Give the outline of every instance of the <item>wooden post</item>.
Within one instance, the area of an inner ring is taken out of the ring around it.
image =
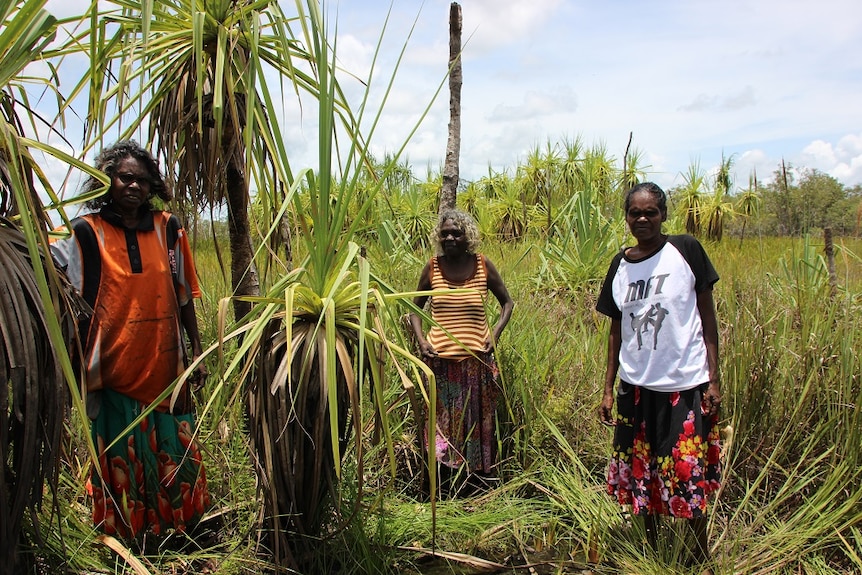
[[[830,291],[830,295],[833,299],[837,294],[837,279],[835,267],[834,249],[833,244],[832,231],[830,227],[824,229],[825,252],[827,263],[827,268],[829,277]]]
[[[459,177],[461,94],[462,78],[461,45],[462,18],[460,5],[454,2],[450,6],[449,28],[450,34],[449,73],[450,103],[450,120],[448,128],[448,139],[440,195],[440,211],[455,207]]]

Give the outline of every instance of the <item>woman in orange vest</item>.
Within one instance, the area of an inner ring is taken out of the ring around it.
[[[201,296],[188,239],[176,215],[154,208],[151,202],[156,196],[167,202],[171,197],[154,157],[134,141],[120,141],[102,151],[95,163],[110,179],[109,191],[86,203],[92,212],[71,221],[71,236],[52,245],[55,257],[94,312],[78,324],[84,347],[83,369],[87,388],[86,408],[92,421],[91,432],[98,456],[98,469],[91,472],[94,523],[103,533],[136,540],[143,549],[146,535],[164,536],[169,530],[184,531],[197,524],[210,502],[199,446],[194,439],[195,421],[188,385],[184,385],[172,410],[169,397],[160,400],[146,417],[139,416],[171,386],[189,362],[202,353],[194,303]],[[100,181],[91,177],[84,185],[84,193],[104,187]],[[207,374],[203,363],[195,375],[198,380]],[[123,432],[134,420],[138,422],[129,432]]]

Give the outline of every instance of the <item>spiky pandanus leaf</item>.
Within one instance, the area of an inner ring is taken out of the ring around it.
[[[355,345],[346,329],[334,334],[340,358],[335,373],[330,373],[329,356],[332,351],[327,344],[329,334],[326,328],[316,329],[315,323],[300,321],[293,329],[293,339],[289,342],[279,320],[268,325],[264,340],[267,352],[259,356],[255,372],[249,382],[249,422],[264,494],[271,549],[280,564],[298,564],[295,555],[311,551],[322,526],[320,519],[327,496],[335,494],[335,460],[340,461],[348,440],[349,410],[350,387],[356,387],[350,355]],[[336,417],[337,445],[333,445],[329,427],[331,413]],[[330,405],[328,383],[334,375],[336,405]]]
[[[46,481],[56,493],[59,440],[65,417],[69,394],[81,403],[67,348],[74,349],[72,342],[76,333],[72,303],[79,301],[45,255],[48,248],[47,229],[51,226],[38,193],[40,189],[50,198],[54,207],[60,206],[48,180],[31,153],[31,148],[38,148],[57,157],[70,158],[52,147],[24,137],[25,132],[39,133],[37,126],[42,120],[31,108],[24,82],[43,84],[52,90],[50,81],[22,75],[23,69],[42,54],[54,38],[56,19],[44,10],[45,0],[19,0],[5,3],[0,8],[0,217],[0,315],[0,479],[0,574],[11,573],[14,568],[24,513],[29,509],[35,512],[41,504]]]
[[[15,556],[25,510],[41,506],[44,485],[47,480],[55,487],[60,436],[67,411],[69,396],[58,351],[53,345],[45,310],[24,235],[14,224],[5,219],[0,219],[0,344],[0,459],[4,463],[0,479],[0,554],[7,559],[0,566],[0,574],[13,567],[11,559]],[[71,344],[75,337],[76,325],[69,305],[58,305],[59,310],[68,310],[60,314],[63,337]],[[79,301],[69,287],[64,293],[52,285],[54,302]]]
[[[382,403],[386,392],[383,371],[385,363],[395,364],[404,388],[413,389],[420,370],[427,373],[427,366],[386,335],[390,300],[409,298],[410,294],[384,294],[372,280],[368,265],[356,244],[349,244],[326,280],[323,298],[305,284],[307,269],[299,268],[280,282],[266,296],[254,299],[256,304],[245,325],[239,356],[228,372],[241,369],[248,402],[248,420],[255,466],[264,497],[267,543],[278,565],[299,570],[313,558],[321,540],[342,530],[358,510],[359,497],[351,510],[342,509],[336,482],[341,478],[341,464],[354,437],[350,451],[355,458],[357,490],[363,490],[364,448],[362,431],[369,428],[362,407],[362,388],[371,387],[373,401],[390,462],[390,472],[395,475],[393,439],[385,420],[388,407]],[[433,389],[421,395],[434,399]],[[413,365],[406,368],[396,365],[400,361]]]

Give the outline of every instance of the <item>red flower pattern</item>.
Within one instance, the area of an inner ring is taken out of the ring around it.
[[[99,463],[101,474],[93,472],[89,479],[92,491],[94,524],[105,533],[124,538],[137,538],[147,531],[157,534],[165,534],[168,529],[183,531],[204,514],[211,501],[201,460],[199,444],[194,440],[192,421],[164,414],[173,419],[174,425],[153,423],[152,415],[134,429],[127,438],[106,450],[107,440],[94,426],[95,442],[99,449]],[[158,451],[151,450],[155,446],[162,446]]]
[[[670,514],[679,518],[693,518],[692,508],[687,500],[679,496],[673,496],[669,502]]]
[[[707,508],[707,496],[719,489],[720,465],[720,450],[717,426],[713,424],[705,441],[695,432],[695,413],[690,411],[682,425],[682,431],[669,456],[655,456],[646,436],[644,424],[635,432],[632,447],[626,452],[614,451],[608,467],[608,493],[614,496],[621,505],[631,505],[633,514],[649,514],[654,513],[683,518],[701,517]],[[639,402],[639,388],[635,387],[635,403]],[[669,401],[674,402],[679,400],[678,394],[672,394]]]

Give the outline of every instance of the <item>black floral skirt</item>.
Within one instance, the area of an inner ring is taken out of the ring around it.
[[[614,496],[621,505],[630,506],[634,515],[656,514],[684,518],[703,517],[706,513],[708,496],[718,490],[720,483],[720,445],[717,425],[718,415],[708,416],[700,404],[706,385],[679,392],[657,392],[621,381],[617,393],[617,417],[612,452],[607,475],[608,493]]]

